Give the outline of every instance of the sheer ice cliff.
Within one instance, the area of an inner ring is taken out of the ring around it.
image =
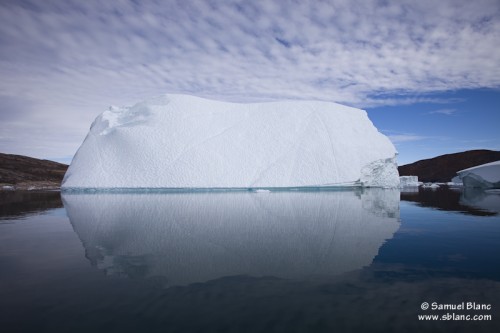
[[[369,119],[365,111],[333,103],[314,101],[292,101],[246,104],[221,102],[185,95],[164,95],[138,104],[131,107],[111,108],[97,117],[83,143],[76,154],[63,180],[62,189],[161,188],[254,188],[336,186],[397,187],[399,180],[395,157],[397,152],[389,139],[378,131]]]

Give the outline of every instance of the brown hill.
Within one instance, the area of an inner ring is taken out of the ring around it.
[[[16,187],[14,188],[22,189],[31,187],[40,188],[59,188],[68,166],[67,165],[47,160],[42,160],[25,156],[6,154],[0,153],[0,185],[4,186],[9,185]]]
[[[500,151],[482,150],[472,150],[464,152],[443,155],[433,158],[419,161],[398,167],[398,169],[400,176],[414,175],[418,176],[419,181],[428,182],[448,182],[455,176],[457,171],[483,164],[500,160]]]

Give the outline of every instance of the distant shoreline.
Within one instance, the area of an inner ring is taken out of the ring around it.
[[[61,184],[67,169],[68,165],[63,164],[52,161],[39,159],[18,155],[0,153],[0,191],[49,190],[60,190]]]
[[[14,184],[4,183],[0,183],[0,191],[28,191],[49,190],[54,190],[61,191],[61,182],[55,182],[33,181],[28,181],[26,182],[22,182]]]

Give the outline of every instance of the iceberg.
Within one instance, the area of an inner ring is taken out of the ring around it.
[[[462,170],[457,172],[458,177],[460,177],[464,187],[472,187],[489,189],[494,188],[500,188],[500,161],[496,161]]]
[[[458,175],[454,177],[453,177],[450,182],[447,183],[448,186],[452,186],[457,187],[463,186],[463,184],[461,179]]]
[[[74,157],[62,183],[62,190],[109,189],[123,188],[128,189],[172,188],[177,189],[218,188],[227,189],[317,187],[328,186],[399,187],[399,177],[396,162],[396,149],[387,137],[380,133],[369,119],[365,111],[334,103],[315,101],[290,101],[244,104],[215,101],[187,95],[163,95],[128,107],[113,107],[99,115],[93,123],[87,136]]]
[[[408,187],[418,187],[419,185],[418,176],[401,176],[399,177],[400,181],[400,186],[401,188]]]

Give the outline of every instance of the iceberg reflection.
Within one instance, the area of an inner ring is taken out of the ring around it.
[[[252,193],[244,192],[220,193],[118,194],[63,194],[63,201],[71,222],[85,248],[87,258],[96,266],[110,274],[117,274],[132,277],[160,277],[166,280],[166,285],[185,285],[197,282],[203,282],[227,276],[246,275],[257,277],[270,276],[281,278],[302,278],[336,275],[361,268],[371,263],[384,241],[392,237],[399,227],[399,190],[366,189],[357,191]]]
[[[483,210],[483,211],[495,213],[497,214],[500,213],[500,190],[487,190],[475,188],[464,188],[464,191],[460,199],[460,203],[467,206]]]
[[[496,190],[487,190],[476,188],[450,189],[446,187],[431,191],[420,190],[414,193],[406,192],[401,192],[401,200],[415,202],[424,207],[431,207],[441,210],[457,212],[470,215],[479,216],[492,216],[500,214],[500,191]]]

